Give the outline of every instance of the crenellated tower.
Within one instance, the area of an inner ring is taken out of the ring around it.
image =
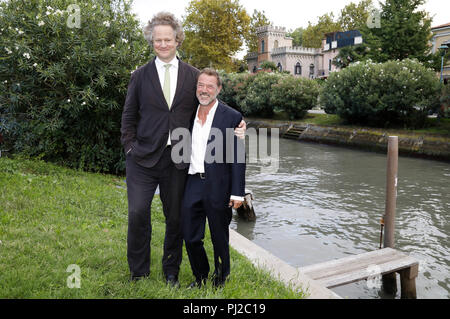
[[[292,47],[292,38],[286,36],[286,28],[276,26],[268,25],[261,27],[257,28],[258,44],[258,64],[264,61],[271,61],[271,54],[272,50],[281,47]]]

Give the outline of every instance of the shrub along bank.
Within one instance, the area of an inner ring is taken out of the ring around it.
[[[338,72],[331,73],[322,90],[321,100],[327,113],[335,113],[347,122],[351,124],[366,125],[376,127],[390,127],[397,126],[411,128],[420,128],[424,126],[429,111],[438,109],[441,86],[433,70],[427,68],[416,60],[405,59],[401,61],[390,61],[383,63],[373,63],[369,61],[353,64]]]
[[[222,101],[242,112],[244,116],[254,116],[270,118],[278,111],[286,112],[291,120],[302,119],[309,110],[316,106],[320,90],[320,85],[316,80],[294,77],[291,75],[283,73],[261,72],[256,74],[240,73],[242,74],[222,74],[223,82],[223,88],[219,96]]]

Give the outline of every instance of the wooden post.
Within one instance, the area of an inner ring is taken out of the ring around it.
[[[415,280],[418,275],[418,264],[416,264],[400,271],[401,285],[401,298],[404,299],[417,299],[416,287]]]
[[[395,214],[396,207],[397,189],[398,158],[398,136],[389,136],[388,142],[387,161],[387,170],[386,193],[386,201],[384,219],[385,230],[384,239],[384,247],[394,248]],[[388,293],[394,294],[397,292],[396,273],[395,272],[383,275],[382,279],[383,285],[383,289]]]

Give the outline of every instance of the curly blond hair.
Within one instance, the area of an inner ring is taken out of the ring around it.
[[[153,46],[153,35],[154,27],[160,25],[170,25],[173,29],[175,34],[175,38],[178,43],[178,48],[184,40],[185,36],[180,22],[175,17],[172,13],[166,12],[159,12],[153,17],[143,29],[144,33],[144,38],[146,39],[150,46]]]

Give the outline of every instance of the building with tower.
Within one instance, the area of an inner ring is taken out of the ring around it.
[[[326,78],[329,74],[337,69],[331,62],[337,55],[340,48],[349,45],[353,45],[362,43],[362,37],[360,31],[354,30],[343,32],[335,32],[326,34],[322,42],[322,48],[293,47],[292,44],[293,39],[286,36],[286,30],[284,27],[264,26],[257,29],[258,41],[258,52],[251,52],[247,54],[247,58],[248,70],[254,73],[258,71],[262,62],[267,61],[271,61],[275,63],[280,71],[287,71],[291,74],[298,76],[309,78]]]
[[[444,44],[450,49],[450,22],[445,24],[436,26],[431,28],[432,33],[431,44],[431,53],[435,53],[440,50],[439,48]],[[443,79],[446,84],[450,78],[450,62],[447,62],[447,64],[443,66]]]

